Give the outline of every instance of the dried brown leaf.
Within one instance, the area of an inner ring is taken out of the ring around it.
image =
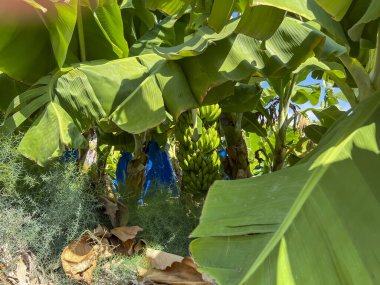
[[[181,262],[184,258],[181,256],[168,253],[163,251],[157,250],[151,248],[147,248],[146,253],[146,257],[151,265],[152,268],[155,269],[163,270],[170,266],[175,262]]]
[[[78,281],[82,281],[91,284],[92,276],[96,266],[98,256],[103,253],[109,251],[103,247],[106,245],[93,245],[91,239],[87,236],[82,236],[80,239],[69,244],[64,250],[61,256],[62,267],[65,273],[72,278]]]
[[[135,254],[141,254],[146,247],[147,244],[145,240],[142,239],[138,240],[135,244],[133,248]]]
[[[143,231],[143,230],[141,227],[137,226],[131,226],[129,227],[125,226],[121,226],[123,227],[118,227],[111,230],[111,233],[120,239],[123,243],[129,240],[134,240],[138,232]]]
[[[119,207],[118,209],[118,204],[110,200],[105,197],[103,197],[101,198],[104,204],[105,210],[105,214],[108,215],[112,225],[115,226],[118,224],[117,211],[118,213]]]
[[[111,234],[108,228],[104,226],[99,224],[94,230],[93,232],[96,237],[101,238],[110,238],[111,236]]]
[[[171,266],[166,268],[165,270],[151,269],[146,272],[144,276],[144,280],[148,280],[158,284],[177,285],[209,285],[213,284],[204,280],[202,274],[198,272],[194,263],[191,258],[186,257],[180,262],[174,262]]]

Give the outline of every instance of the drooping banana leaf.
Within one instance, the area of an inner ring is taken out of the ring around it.
[[[376,0],[362,1],[340,0],[335,1],[317,0],[296,0],[292,1],[272,0],[255,1],[250,0],[250,5],[262,5],[274,7],[297,14],[310,20],[316,20],[330,33],[335,37],[338,42],[349,44],[347,38],[357,42],[364,40],[362,44],[368,41],[372,42],[376,41],[376,30],[378,25],[378,21],[380,17],[380,2]]]
[[[321,0],[315,0],[315,2],[319,5],[327,12],[331,15],[332,15],[335,20],[339,21],[343,18],[350,6],[352,2],[352,0],[339,0],[335,1]]]
[[[1,72],[0,73],[0,111],[6,111],[7,107],[16,96],[22,93],[27,90],[29,86],[15,80],[11,78],[5,74]]]
[[[139,39],[145,34],[149,31],[155,28],[156,21],[156,17],[153,12],[149,11],[145,6],[145,1],[139,0],[124,0],[120,5],[121,12],[123,21],[124,35],[130,47]]]
[[[157,47],[154,49],[156,53],[168,59],[179,59],[185,57],[194,56],[202,53],[211,45],[215,42],[222,40],[226,38],[232,34],[236,27],[238,23],[238,19],[234,19],[229,22],[219,33],[214,32],[212,29],[206,26],[200,28],[197,32],[190,36],[188,40],[181,44],[173,47]]]
[[[211,50],[221,42],[225,41],[232,40],[230,49],[234,48],[239,49],[239,45],[245,44],[248,49],[244,51],[240,49],[239,53],[245,52],[239,58],[250,56],[244,61],[256,61],[256,69],[263,69],[262,65],[266,65],[267,73],[274,73],[282,68],[293,69],[298,66],[307,59],[313,56],[314,54],[323,59],[333,56],[339,56],[346,52],[345,48],[337,43],[314,27],[291,18],[285,18],[275,33],[265,43],[265,49],[261,47],[261,42],[249,37],[244,38],[241,34],[235,37],[229,37],[238,22],[238,19],[233,20],[219,33],[208,31],[206,34],[207,26],[192,36],[187,41],[180,45],[172,47],[159,47],[155,49],[156,53],[168,59],[178,59],[186,57],[192,57]],[[239,43],[233,47],[235,39],[244,39],[245,43]],[[229,55],[228,51],[225,56]]]
[[[356,19],[360,14],[360,17],[357,22],[351,24],[353,24],[348,31],[348,34],[353,41],[359,41],[362,36],[366,33],[366,30],[370,28],[371,23],[379,19],[380,17],[380,2],[375,0],[365,1],[365,10],[358,9],[352,10],[352,13],[355,13],[355,15],[350,15],[350,18]],[[371,35],[372,39],[376,40],[376,35]],[[363,4],[359,0],[357,4],[362,6]],[[350,13],[350,11],[347,12]]]
[[[177,36],[176,34],[175,25],[178,19],[177,17],[167,17],[150,30],[140,38],[131,46],[130,51],[130,56],[135,56],[144,54],[149,53],[153,53],[153,47],[163,45],[169,46],[174,45]]]
[[[61,67],[66,57],[67,50],[76,24],[77,4],[77,0],[67,2],[57,1],[46,1],[40,5],[30,5],[30,1],[10,1],[0,1],[0,70],[17,80],[31,84],[41,77],[57,67]]]
[[[52,102],[48,104],[46,109],[42,112],[22,139],[18,148],[21,153],[28,158],[43,166],[53,159],[61,156],[63,151],[68,148],[74,148],[78,149],[86,145],[86,140],[82,135],[80,131],[65,110],[56,103]]]
[[[240,113],[253,111],[258,103],[263,89],[256,85],[254,85],[239,83],[234,88],[234,94],[218,102],[220,106],[224,112],[236,112]]]
[[[0,1],[0,70],[15,79],[31,85],[41,77],[57,68],[61,68],[64,63],[78,62],[80,58],[79,45],[83,44],[78,41],[77,17],[78,0],[64,1],[45,1],[41,4],[35,5],[29,5],[35,1],[11,1],[12,5],[7,1]],[[104,59],[114,59],[128,56],[128,44],[124,38],[121,14],[117,0],[106,0],[93,7],[88,3],[81,1],[81,7],[82,21],[79,23],[84,30],[84,48],[87,60]]]
[[[190,247],[192,254],[202,271],[206,272],[216,279],[219,284],[308,284],[312,285],[329,284],[376,284],[380,282],[380,248],[378,244],[380,236],[380,194],[378,170],[380,166],[380,135],[378,128],[380,121],[380,98],[378,93],[359,104],[348,117],[337,121],[323,138],[318,146],[303,162],[284,170],[254,178],[232,181],[217,181],[211,188],[207,197],[199,225],[194,231],[192,235],[199,238],[191,243]]]
[[[318,104],[321,93],[321,89],[319,84],[315,85],[303,86],[295,86],[294,89],[294,94],[291,99],[293,103],[300,104],[304,104],[308,102],[309,102],[314,106]]]
[[[129,52],[128,44],[124,37],[124,32],[121,12],[117,0],[106,0],[101,2],[101,5],[98,5],[94,11],[90,10],[87,6],[82,7],[81,11],[83,20],[82,22],[84,37],[86,60],[109,59],[114,59],[127,57]],[[72,46],[71,52],[79,57],[79,51],[77,47]]]
[[[213,4],[212,9],[210,15],[208,19],[208,24],[214,31],[219,32],[223,29],[223,28],[230,20],[232,13],[233,13],[236,0],[215,0]]]
[[[245,34],[254,38],[258,40],[265,40],[271,37],[275,32],[282,22],[285,15],[285,11],[274,7],[268,6],[255,6],[251,7],[247,7],[244,12],[237,28],[236,32]],[[272,19],[269,22],[268,19]]]

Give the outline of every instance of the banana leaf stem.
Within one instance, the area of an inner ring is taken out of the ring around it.
[[[290,82],[285,90],[284,94],[280,94],[279,115],[278,129],[275,135],[275,146],[273,156],[273,160],[272,171],[276,171],[281,170],[284,166],[285,161],[286,157],[286,137],[288,125],[288,115],[291,98],[293,91],[295,85],[297,80],[298,75],[294,75]]]
[[[380,21],[378,25],[377,34],[376,49],[375,54],[374,67],[372,72],[370,76],[371,78],[372,84],[377,91],[380,87]]]
[[[374,90],[372,86],[370,78],[368,74],[364,68],[359,61],[355,59],[350,57],[348,54],[345,54],[339,57],[342,62],[344,65],[348,70],[352,76],[356,84],[359,89],[359,101],[365,100],[365,99],[369,97],[373,94]]]
[[[82,17],[82,13],[80,3],[80,1],[78,1],[77,20],[78,38],[79,40],[80,58],[82,62],[86,61],[86,50],[84,36],[83,21]]]

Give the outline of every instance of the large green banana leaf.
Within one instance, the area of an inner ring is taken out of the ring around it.
[[[338,0],[334,1],[320,0],[295,0],[291,1],[273,0],[254,1],[250,0],[249,2],[251,6],[262,5],[269,6],[291,12],[297,14],[310,20],[314,20],[318,22],[340,42],[348,44],[347,35],[352,41],[368,40],[374,42],[376,41],[376,32],[380,15],[380,2],[377,0],[362,1],[358,0]]]
[[[124,37],[124,31],[122,17],[120,9],[117,0],[105,0],[93,11],[85,7],[81,8],[83,20],[82,26],[83,26],[86,60],[109,59],[114,59],[127,57],[129,52],[128,44]],[[79,51],[75,49],[73,45],[70,52],[74,52],[75,55],[79,55]]]
[[[76,24],[77,4],[76,0],[67,2],[57,1],[45,1],[43,6],[30,5],[30,1],[0,1],[0,70],[4,72],[15,79],[29,83],[34,83],[37,79],[46,74],[56,67],[62,66],[66,56],[68,46],[70,41]]]
[[[62,107],[55,103],[51,102],[47,106],[43,113],[40,114],[23,138],[19,145],[18,150],[28,158],[40,165],[45,165],[53,158],[59,157],[66,148],[74,148],[78,149],[85,146],[87,142],[71,118]]]
[[[0,99],[1,97],[0,104],[0,111],[5,111],[14,98],[18,95],[22,93],[27,90],[29,86],[15,80],[11,78],[5,74],[1,72],[0,73]]]
[[[174,1],[170,0],[145,0],[145,4],[148,9],[155,10],[159,10],[169,15],[173,15],[175,14],[189,4],[191,2],[188,0],[178,0]]]
[[[323,138],[315,151],[300,164],[274,173],[244,180],[215,182],[208,194],[199,225],[191,235],[199,238],[191,243],[190,249],[201,270],[211,275],[220,284],[284,284],[289,285],[300,284],[304,285],[337,284],[380,284],[380,249],[378,245],[380,238],[380,192],[378,170],[380,166],[380,134],[378,128],[380,124],[380,94],[378,93],[359,104],[348,117],[337,121]]]
[[[76,31],[78,0],[66,1],[44,1],[41,5],[33,1],[21,1],[0,1],[0,70],[15,79],[31,85],[43,76],[57,68],[61,68],[64,64],[78,62],[80,58],[78,35]],[[84,30],[84,48],[87,60],[104,59],[114,59],[128,56],[128,44],[124,38],[123,25],[120,9],[116,0],[104,0],[96,7],[90,7],[89,3],[82,2],[81,13],[83,17],[81,24]]]

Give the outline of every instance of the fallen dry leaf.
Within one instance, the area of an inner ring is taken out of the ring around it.
[[[16,276],[18,280],[19,284],[29,284],[28,275],[28,270],[27,266],[24,261],[23,258],[19,258],[17,262],[16,263]]]
[[[62,267],[65,273],[72,278],[78,281],[82,281],[91,284],[92,276],[96,266],[99,257],[106,258],[111,256],[113,252],[124,255],[130,256],[136,253],[140,253],[145,248],[146,242],[142,240],[137,241],[136,238],[137,233],[143,230],[141,227],[135,226],[127,227],[125,226],[119,227],[109,230],[104,226],[98,225],[91,236],[86,235],[68,245],[61,254]]]
[[[0,274],[0,284],[11,285],[43,285],[41,284],[47,285],[51,284],[45,279],[45,274],[42,268],[37,265],[36,258],[30,251],[20,253],[16,262],[16,270],[11,272]]]
[[[99,224],[97,227],[98,228],[95,228],[93,232],[95,236],[102,239],[105,238],[110,238],[111,236],[111,234],[108,228],[104,226]]]
[[[92,239],[87,236],[82,236],[80,239],[69,244],[64,250],[61,256],[62,267],[65,273],[72,278],[78,281],[83,281],[89,284],[91,283],[93,271],[94,271],[97,263],[97,259],[99,255],[103,253],[108,251],[107,245],[101,244],[92,245]]]
[[[110,232],[122,241],[123,243],[129,240],[134,240],[138,232],[143,231],[143,230],[141,227],[137,226],[132,226],[126,227],[128,226],[121,226],[123,227],[118,227],[111,230]]]
[[[142,239],[138,240],[135,244],[133,248],[135,254],[139,254],[143,252],[143,251],[146,247],[147,244],[145,240]]]
[[[175,262],[164,270],[152,269],[148,270],[144,275],[144,281],[151,281],[158,284],[175,285],[209,285],[213,284],[204,280],[202,274],[197,271],[196,266],[190,257],[186,257],[180,262]]]
[[[171,254],[163,251],[157,250],[151,248],[147,248],[146,253],[146,257],[148,260],[152,268],[155,269],[163,270],[170,266],[175,262],[181,262],[185,258],[184,257],[177,255]]]

